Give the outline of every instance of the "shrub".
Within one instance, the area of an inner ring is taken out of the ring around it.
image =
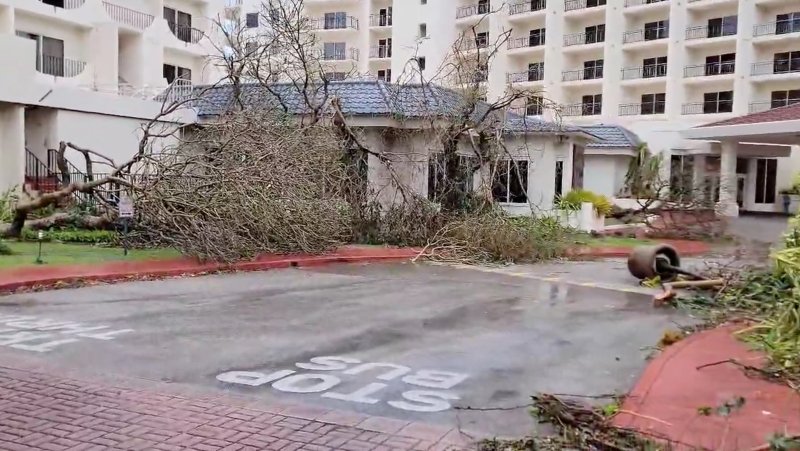
[[[57,241],[71,243],[98,244],[114,244],[118,239],[118,235],[115,231],[103,230],[61,229],[63,230],[49,230],[44,232],[44,239],[48,241]],[[38,240],[38,231],[30,229],[23,229],[22,236],[22,240],[34,241]]]
[[[12,255],[13,253],[12,249],[4,242],[0,240],[0,255]]]
[[[579,210],[582,204],[586,202],[592,203],[598,215],[607,216],[613,212],[614,206],[610,199],[606,196],[594,193],[594,192],[582,189],[575,189],[562,196],[558,201],[558,208],[568,210]]]

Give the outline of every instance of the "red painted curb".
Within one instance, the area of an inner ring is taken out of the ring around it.
[[[738,326],[726,326],[697,333],[667,348],[649,364],[624,402],[621,413],[614,418],[613,423],[617,427],[630,428],[678,442],[678,449],[710,449],[722,451],[750,449],[766,444],[769,436],[776,433],[800,434],[800,395],[788,386],[748,375],[735,364],[721,363],[731,358],[743,364],[759,367],[765,362],[765,354],[752,350],[732,335]],[[745,405],[726,416],[717,414],[714,409],[737,397],[744,397]],[[701,415],[697,410],[702,407],[712,409],[711,415]]]
[[[604,247],[581,246],[570,249],[566,252],[569,257],[607,258],[628,257],[633,248],[631,247],[614,247],[610,246]],[[658,240],[659,243],[667,244],[673,246],[681,256],[694,256],[706,254],[710,251],[710,246],[703,242],[684,240]]]
[[[39,286],[48,286],[61,283],[68,284],[79,282],[107,282],[139,277],[144,278],[162,278],[225,271],[259,271],[284,268],[317,266],[334,263],[357,263],[408,260],[418,255],[420,250],[409,248],[392,248],[378,249],[354,247],[344,247],[335,253],[322,255],[270,255],[260,257],[253,261],[244,261],[231,264],[219,263],[202,263],[186,259],[129,261],[110,262],[102,265],[81,265],[42,267],[29,267],[0,271],[0,293]]]

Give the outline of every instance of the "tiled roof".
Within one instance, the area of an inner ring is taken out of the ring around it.
[[[634,133],[623,127],[615,125],[601,125],[580,127],[585,131],[599,138],[600,141],[588,144],[587,148],[636,148],[641,142]]]
[[[800,103],[772,109],[766,111],[749,114],[728,119],[699,126],[698,128],[732,125],[738,125],[788,121],[791,120],[800,120]]]
[[[464,105],[464,98],[458,92],[434,85],[407,84],[400,85],[377,81],[344,81],[329,83],[328,98],[335,97],[340,99],[343,113],[348,116],[389,116],[406,119],[439,116],[445,117],[458,115],[460,110]],[[246,107],[259,107],[280,108],[284,103],[291,114],[308,114],[309,110],[300,90],[291,83],[275,83],[267,89],[257,84],[247,84],[242,86],[242,100]],[[519,116],[507,111],[503,128],[510,133],[584,133],[580,128],[529,117]],[[196,92],[204,91],[197,102],[193,106],[197,109],[199,117],[211,117],[224,113],[234,103],[232,85],[223,85],[214,87],[197,87]],[[472,116],[478,117],[484,114],[489,105],[479,101]],[[316,98],[320,101],[325,97],[321,87]]]

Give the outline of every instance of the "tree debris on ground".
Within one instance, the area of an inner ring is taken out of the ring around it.
[[[663,451],[674,449],[674,443],[661,436],[646,436],[640,432],[614,426],[611,422],[615,415],[628,412],[620,409],[621,399],[614,399],[613,403],[605,406],[593,407],[570,399],[566,396],[558,396],[550,394],[540,394],[532,397],[532,415],[541,423],[549,425],[555,429],[554,434],[531,437],[526,439],[506,441],[495,439],[483,441],[479,447],[481,451],[531,450],[550,451],[576,450]]]

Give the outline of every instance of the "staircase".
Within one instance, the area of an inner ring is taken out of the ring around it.
[[[47,162],[45,163],[34,154],[30,150],[26,149],[25,183],[27,192],[34,196],[38,194],[53,192],[60,188],[60,173],[57,163],[57,151],[53,149],[49,149],[47,153]],[[67,176],[69,182],[77,182],[84,183],[90,180],[88,175],[80,170],[67,160]],[[88,205],[95,205],[95,201],[94,197],[88,194],[80,192],[74,192],[72,195],[79,204]],[[104,176],[96,174],[95,178]]]

